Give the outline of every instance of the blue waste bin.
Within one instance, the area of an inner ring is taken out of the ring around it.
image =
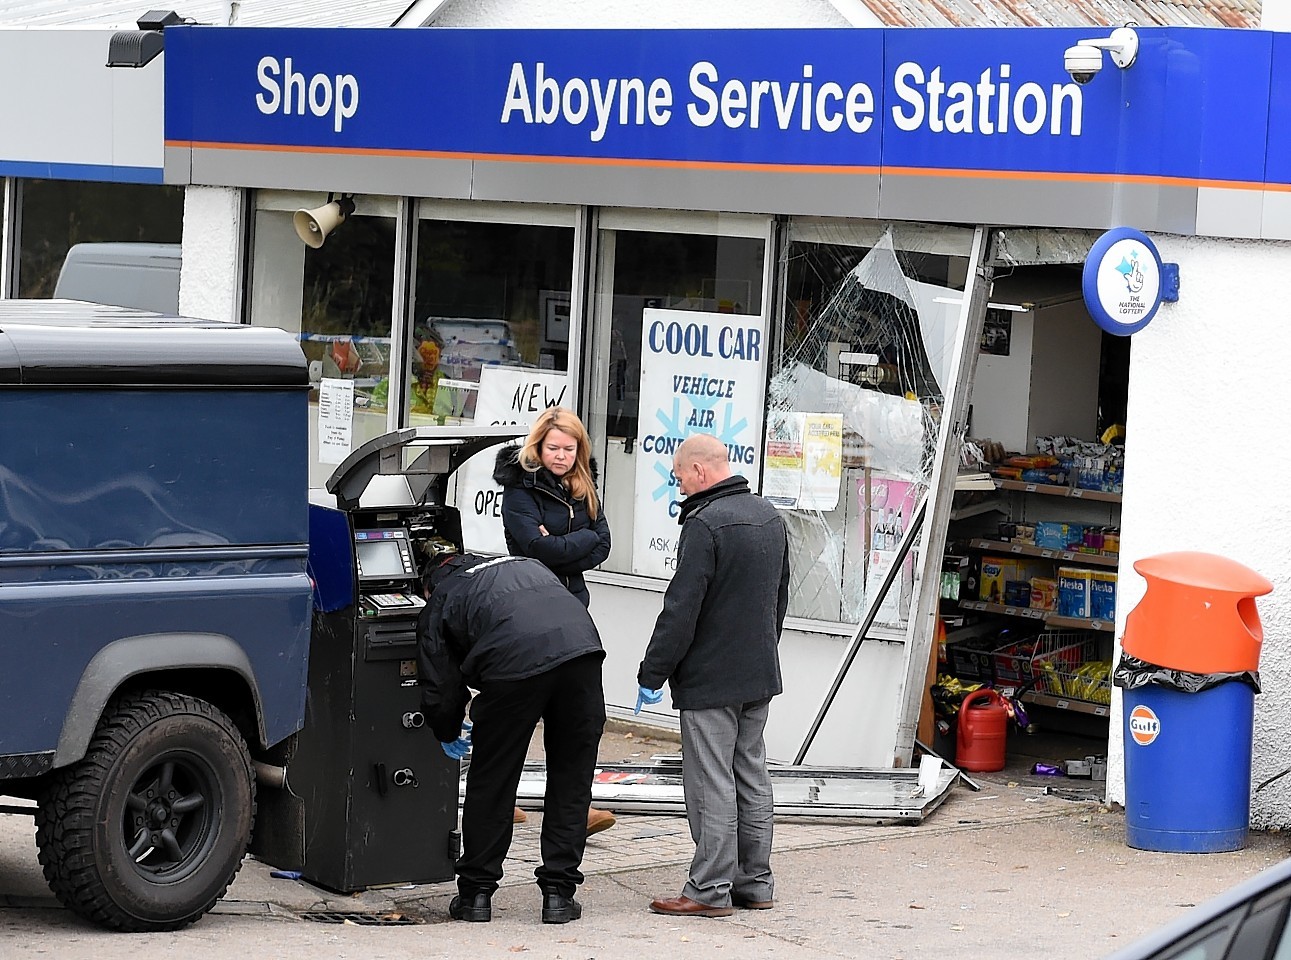
[[[1255,690],[1246,682],[1231,680],[1198,692],[1185,692],[1154,684],[1123,691],[1127,845],[1138,849],[1169,852],[1198,853],[1233,851],[1245,845],[1249,824],[1252,738]]]

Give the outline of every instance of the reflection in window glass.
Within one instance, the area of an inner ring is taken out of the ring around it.
[[[633,438],[637,431],[643,309],[650,308],[741,314],[761,313],[763,241],[759,239],[698,235],[619,231],[615,236],[607,436]]]
[[[129,242],[180,243],[182,235],[184,188],[170,186],[24,179],[21,183],[21,234],[19,239],[17,293],[20,298],[52,298],[60,269],[69,249],[78,242]]]
[[[569,227],[437,220],[421,220],[418,231],[413,339],[408,375],[411,424],[458,422],[473,419],[481,369],[490,365],[565,371],[568,365],[570,296],[573,265],[573,229]]]
[[[278,327],[297,334],[310,367],[310,403],[311,487],[323,486],[339,461],[320,458],[318,420],[320,385],[323,380],[350,380],[354,387],[350,450],[387,431],[386,408],[392,324],[395,242],[395,220],[387,217],[352,215],[317,250],[304,246],[294,232],[291,212],[260,210],[256,215],[251,314],[252,324]]]
[[[793,616],[854,623],[860,619],[868,597],[892,567],[899,542],[928,487],[944,390],[954,361],[953,348],[958,312],[956,303],[964,270],[964,257],[931,250],[897,249],[887,232],[864,244],[840,230],[837,239],[815,226],[809,238],[790,242],[782,268],[786,301],[780,348],[768,398],[768,443],[775,435],[789,463],[802,456],[804,424],[823,417],[841,425],[842,486],[836,507],[820,511],[790,494],[782,500],[791,538],[793,580],[789,612]],[[879,609],[878,623],[901,625],[910,614],[917,541]]]
[[[611,274],[600,277],[598,325],[610,316],[606,382],[595,388],[604,391],[605,403],[595,405],[597,422],[589,424],[593,434],[605,443],[603,465],[605,480],[605,509],[616,543],[632,544],[635,489],[633,444],[638,432],[643,311],[648,308],[754,315],[761,314],[764,243],[762,239],[689,234],[624,231],[601,232],[601,261],[614,264]],[[630,573],[633,559],[631,549],[616,549],[602,569]]]

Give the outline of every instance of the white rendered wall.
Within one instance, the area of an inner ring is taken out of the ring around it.
[[[163,162],[163,88],[164,54],[142,69],[112,69],[105,65],[112,30],[92,28],[39,30],[1,28],[0,37],[0,139],[0,160],[95,167],[153,169],[159,177]]]
[[[828,0],[716,0],[710,3],[691,0],[660,0],[647,4],[625,0],[459,0],[447,7],[433,22],[434,27],[575,29],[593,27],[621,29],[714,28],[726,27],[769,28],[845,27],[849,23]]]
[[[238,273],[240,268],[239,249],[242,230],[239,191],[233,188],[190,186],[186,188],[182,242],[183,246],[180,289],[180,311],[182,315],[205,319],[237,322],[240,318]]]
[[[1288,373],[1291,369],[1291,305],[1286,290],[1291,244],[1156,236],[1162,260],[1181,265],[1180,301],[1164,305],[1150,325],[1134,336],[1131,352],[1125,476],[1116,637],[1123,636],[1126,615],[1142,599],[1145,583],[1131,564],[1142,557],[1178,550],[1194,550],[1223,555],[1256,570],[1274,583],[1274,593],[1257,601],[1265,638],[1259,670],[1264,691],[1256,700],[1252,787],[1291,765],[1291,595],[1291,432],[1288,414]],[[1252,827],[1291,827],[1291,777],[1252,795]],[[1108,799],[1125,802],[1121,697],[1114,694],[1109,751]]]
[[[1291,0],[1262,0],[1260,29],[1276,31],[1286,31],[1291,30]]]

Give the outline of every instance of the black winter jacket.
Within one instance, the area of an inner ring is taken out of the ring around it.
[[[681,508],[677,565],[637,676],[640,685],[657,690],[668,680],[675,709],[684,710],[732,706],[767,699],[783,691],[777,648],[787,608],[789,573],[786,526],[773,505],[750,492],[746,478],[735,475],[685,499]]]
[[[574,498],[546,467],[531,473],[518,463],[519,447],[503,447],[498,453],[492,478],[504,488],[502,510],[506,544],[510,554],[539,560],[555,573],[570,591],[587,606],[591,600],[582,573],[601,564],[609,555],[611,544],[609,527],[602,507],[594,520],[589,517],[585,501]],[[594,459],[591,464],[593,482],[597,480],[597,467]],[[545,527],[549,535],[543,536],[538,526]]]
[[[419,617],[417,627],[419,678],[422,685],[422,708],[428,724],[440,742],[450,742],[458,738],[469,697],[468,685],[482,691],[491,683],[520,680],[543,674],[572,659],[589,654],[605,657],[597,630],[587,611],[542,563],[525,558],[499,557],[452,574],[437,587]]]

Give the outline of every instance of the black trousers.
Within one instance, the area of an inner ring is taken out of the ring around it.
[[[586,823],[599,742],[606,718],[602,682],[602,654],[591,654],[571,660],[545,673],[524,680],[487,684],[471,702],[472,751],[462,815],[462,855],[457,863],[458,885],[463,897],[495,891],[503,874],[502,865],[512,840],[514,801],[530,741],[539,720],[543,721],[546,759],[546,785],[541,833],[541,864],[534,872],[541,890],[571,897],[583,878],[580,868],[586,841]]]

